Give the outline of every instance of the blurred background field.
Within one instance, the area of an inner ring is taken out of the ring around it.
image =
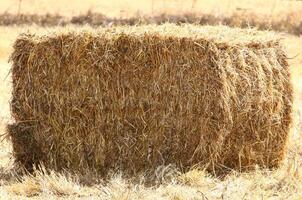
[[[300,12],[302,8],[301,2],[297,1],[273,0],[269,0],[265,1],[257,0],[250,1],[246,0],[236,1],[238,0],[214,0],[210,1],[202,0],[190,0],[186,1],[176,0],[144,0],[140,1],[136,0],[127,0],[121,1],[115,0],[109,1],[99,0],[89,0],[83,1],[79,0],[75,0],[71,2],[67,0],[56,1],[54,0],[4,0],[0,2],[0,12],[19,13],[17,12],[36,14],[43,14],[48,13],[55,14],[59,13],[68,16],[72,16],[86,13],[89,9],[94,12],[99,12],[111,17],[130,17],[137,14],[148,15],[167,13],[179,14],[189,12],[222,14],[231,14],[236,11],[241,10],[252,11],[261,14],[268,14],[275,17],[289,13]]]
[[[288,151],[284,165],[281,169],[271,172],[260,170],[252,173],[242,174],[234,173],[222,180],[211,177],[201,170],[193,170],[185,174],[176,173],[170,168],[162,169],[161,173],[157,178],[159,184],[152,187],[145,187],[142,178],[141,182],[133,182],[124,179],[117,175],[113,175],[110,181],[90,187],[81,185],[77,178],[53,173],[49,174],[38,171],[35,176],[27,176],[20,179],[14,177],[11,170],[12,164],[11,146],[9,141],[1,139],[0,150],[0,199],[23,199],[27,197],[33,197],[39,199],[49,198],[54,199],[60,198],[131,199],[302,199],[302,139],[301,135],[302,125],[302,115],[301,111],[302,103],[302,38],[299,33],[290,31],[292,23],[298,31],[300,26],[302,36],[302,1],[271,0],[265,1],[256,0],[252,1],[244,0],[215,0],[211,1],[199,0],[182,1],[178,0],[130,0],[120,1],[88,0],[84,1],[78,0],[71,1],[65,0],[60,1],[46,0],[0,0],[0,14],[9,14],[16,16],[33,14],[44,15],[49,14],[70,17],[85,15],[91,11],[95,13],[100,13],[107,17],[123,19],[141,16],[158,16],[164,14],[169,14],[183,17],[186,14],[190,13],[199,16],[208,14],[212,17],[224,18],[226,16],[244,16],[248,15],[251,20],[270,22],[281,22],[278,27],[284,24],[283,28],[276,32],[281,38],[287,49],[290,63],[295,95],[295,101],[294,122],[288,146]],[[0,25],[0,135],[4,134],[6,124],[11,121],[9,106],[9,101],[11,97],[11,81],[9,73],[11,65],[8,61],[12,49],[12,45],[18,34],[23,33],[29,30],[41,33],[45,33],[80,26],[75,24],[68,24],[64,26],[45,26],[21,24]]]

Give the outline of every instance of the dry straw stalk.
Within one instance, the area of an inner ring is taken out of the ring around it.
[[[278,166],[283,158],[291,121],[292,103],[292,89],[286,55],[278,39],[272,32],[260,32],[248,29],[233,29],[222,26],[217,27],[188,25],[177,26],[170,23],[158,26],[152,25],[127,27],[105,28],[94,31],[89,29],[55,33],[44,36],[29,34],[20,35],[14,45],[14,51],[12,55],[13,97],[11,104],[12,114],[16,122],[8,127],[13,143],[13,148],[16,161],[30,170],[32,166],[41,162],[48,168],[59,170],[68,169],[72,171],[84,173],[89,169],[106,175],[110,169],[118,169],[131,174],[173,163],[185,170],[195,165],[207,166],[210,171],[223,172],[227,169],[247,170],[252,169],[257,165],[270,168]]]

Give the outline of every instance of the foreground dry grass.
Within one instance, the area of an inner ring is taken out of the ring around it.
[[[114,174],[108,182],[89,187],[82,185],[77,177],[69,175],[62,175],[52,172],[47,174],[43,169],[30,176],[24,176],[20,178],[14,176],[11,170],[12,165],[11,154],[11,147],[9,142],[5,140],[0,144],[0,199],[23,199],[27,198],[42,199],[48,198],[53,199],[61,198],[68,199],[82,198],[87,199],[302,199],[302,139],[300,134],[302,127],[301,121],[302,79],[302,56],[301,52],[302,38],[288,35],[283,35],[283,42],[287,45],[288,49],[293,77],[293,82],[295,89],[295,122],[293,125],[292,134],[289,141],[287,157],[282,168],[272,172],[268,171],[258,170],[254,172],[242,174],[234,173],[222,180],[210,176],[202,170],[194,169],[185,174],[178,173],[173,167],[160,168],[155,175],[155,180],[159,183],[151,187],[144,186],[145,181],[143,175],[139,180],[133,181],[123,179],[120,174]],[[1,82],[0,87],[0,135],[5,132],[5,124],[10,121],[9,108],[8,104],[11,90],[10,77],[7,77],[10,67],[7,61],[11,50],[11,45],[19,33],[24,32],[28,29],[44,33],[61,28],[54,28],[48,29],[32,26],[27,28],[17,27],[0,27],[0,78]]]

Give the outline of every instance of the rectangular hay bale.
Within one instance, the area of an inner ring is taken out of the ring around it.
[[[240,170],[252,169],[257,165],[270,168],[278,166],[283,159],[291,121],[292,103],[292,89],[286,55],[280,42],[273,33],[223,27],[163,24],[159,26],[151,25],[127,27],[104,28],[94,31],[89,29],[55,33],[44,36],[25,34],[19,36],[14,45],[14,51],[11,57],[12,62],[13,92],[11,107],[15,123],[8,127],[13,144],[13,150],[16,161],[30,170],[34,164],[44,163],[47,168],[58,170],[66,169],[77,172],[83,172],[93,169],[104,175],[111,169],[119,169],[130,174],[174,163],[185,170],[195,165],[208,166],[209,170],[222,171],[229,168]]]

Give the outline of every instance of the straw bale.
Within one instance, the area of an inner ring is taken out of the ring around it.
[[[23,34],[16,40],[12,57],[13,96],[11,106],[15,123],[7,127],[13,142],[14,154],[16,161],[30,170],[34,164],[44,163],[47,168],[58,170],[68,169],[72,171],[84,173],[89,169],[106,175],[110,169],[119,169],[130,174],[153,169],[161,165],[175,164],[184,171],[195,165],[207,166],[210,171],[223,172],[227,169],[244,170],[253,169],[255,165],[272,168],[277,167],[283,159],[291,121],[292,103],[292,88],[286,55],[278,38],[272,32],[261,32],[249,29],[233,29],[222,26],[213,27],[205,26],[164,24],[159,26],[151,25],[112,28],[71,30],[43,35]]]

